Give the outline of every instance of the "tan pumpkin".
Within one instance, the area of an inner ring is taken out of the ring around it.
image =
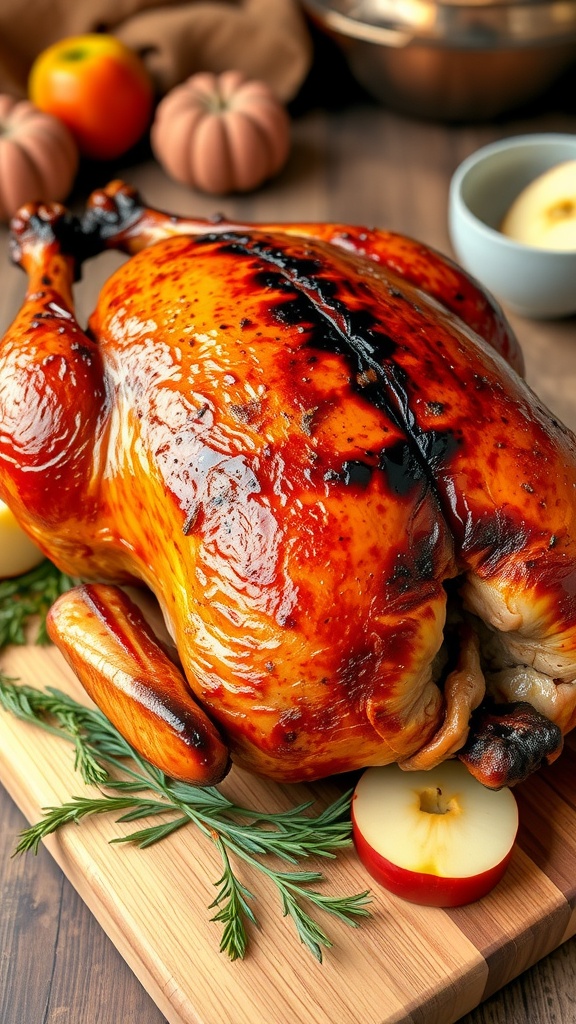
[[[66,126],[53,116],[42,112],[27,100],[18,100],[4,93],[0,98],[0,219],[6,221],[26,202],[38,200],[46,201],[64,199],[70,191],[77,171],[79,158],[76,144]]]
[[[285,163],[290,149],[290,121],[286,110],[266,83],[247,79],[238,71],[228,71],[218,75],[206,72],[198,73],[170,91],[159,104],[151,131],[151,145],[156,158],[168,175],[180,182],[208,193],[222,194],[252,190],[277,173]]]

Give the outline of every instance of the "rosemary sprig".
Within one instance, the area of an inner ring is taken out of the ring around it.
[[[7,579],[0,581],[0,649],[10,644],[26,644],[26,627],[32,619],[38,618],[36,642],[42,644],[49,642],[45,626],[46,612],[59,595],[74,586],[78,581],[60,571],[50,561],[46,560],[29,572],[14,579]]]
[[[121,812],[118,822],[132,822],[157,816],[163,819],[111,841],[132,842],[144,849],[192,822],[219,849],[223,872],[216,884],[217,894],[209,909],[217,908],[213,920],[224,925],[220,947],[232,960],[246,955],[249,926],[259,924],[249,902],[255,899],[233,870],[232,858],[241,860],[263,874],[278,892],[282,913],[293,921],[300,939],[320,962],[323,948],[331,947],[329,936],[305,908],[320,909],[355,927],[358,918],[368,916],[369,892],[336,898],[315,888],[325,880],[321,871],[280,870],[265,860],[271,855],[283,862],[296,865],[309,856],[333,858],[338,850],[350,845],[350,792],[343,794],[323,811],[311,816],[309,802],[279,813],[257,811],[237,805],[215,787],[197,788],[168,778],[138,755],[100,712],[84,706],[56,690],[41,691],[27,686],[20,686],[0,673],[0,705],[20,718],[69,739],[74,745],[76,766],[86,781],[99,784],[99,796],[75,797],[58,807],[46,807],[43,819],[22,832],[17,851],[37,850],[41,840],[68,823],[78,823],[86,816],[102,813]]]
[[[210,904],[209,909],[220,907],[211,920],[224,923],[224,927],[220,944],[220,952],[226,952],[231,960],[244,958],[247,948],[247,934],[245,922],[249,921],[258,928],[258,922],[247,901],[255,897],[237,878],[232,868],[225,843],[219,837],[216,841],[223,865],[223,874],[215,884],[218,889],[218,893],[214,901]]]

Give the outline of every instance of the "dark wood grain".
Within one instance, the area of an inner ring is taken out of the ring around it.
[[[219,209],[228,215],[255,220],[334,220],[377,225],[411,234],[449,254],[446,214],[449,178],[459,161],[480,145],[505,135],[544,130],[576,131],[576,108],[563,109],[563,96],[558,93],[537,109],[488,126],[444,126],[404,119],[358,97],[351,104],[329,109],[313,104],[295,116],[293,153],[281,177],[251,197],[214,201],[169,182],[150,160],[103,169],[101,181],[119,173],[141,188],[148,200],[167,209],[207,216]],[[48,855],[43,849],[37,856],[12,857],[18,831],[25,825],[22,817],[4,790],[0,794],[0,1024],[163,1024],[164,1019]],[[462,1024],[564,1024],[576,1023],[576,940],[570,940],[463,1019]],[[561,418],[576,429],[576,319],[538,324],[513,320],[525,350],[530,383]],[[24,289],[24,279],[0,254],[0,330],[4,328],[16,310]],[[116,257],[110,256],[97,264],[77,289],[81,317],[85,317]],[[5,252],[5,231],[0,232],[0,253]],[[89,175],[79,183],[78,200]]]
[[[3,789],[0,793],[0,813],[3,825],[0,841],[0,1019],[3,1024],[121,1024],[164,1024],[165,1020],[86,907],[45,849],[41,848],[37,856],[12,857],[19,831],[26,826],[25,820]]]

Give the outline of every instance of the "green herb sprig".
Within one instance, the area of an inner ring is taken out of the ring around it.
[[[78,581],[60,571],[49,560],[45,560],[36,567],[27,573],[16,578],[0,580],[0,649],[10,644],[24,645],[27,641],[26,630],[29,623],[36,619],[37,625],[36,643],[48,644],[45,621],[47,612],[58,596],[71,588]]]
[[[198,788],[169,779],[135,752],[100,711],[89,709],[57,690],[42,691],[15,683],[0,673],[0,706],[26,722],[33,723],[74,743],[75,764],[85,782],[99,786],[99,796],[74,797],[60,806],[46,808],[43,819],[22,832],[16,852],[37,851],[40,841],[68,823],[78,823],[85,817],[96,814],[121,812],[117,821],[127,823],[157,816],[162,820],[127,834],[111,842],[131,842],[144,849],[191,823],[216,846],[222,860],[222,875],[215,884],[217,894],[209,909],[217,911],[212,919],[224,925],[220,947],[233,961],[246,955],[249,927],[259,924],[251,904],[255,895],[239,880],[231,861],[237,858],[264,875],[278,893],[282,914],[291,919],[302,942],[321,963],[323,949],[333,945],[325,931],[310,914],[307,907],[323,911],[353,926],[370,912],[366,909],[370,899],[368,891],[342,897],[332,896],[315,888],[325,881],[319,870],[281,870],[265,860],[270,855],[292,866],[311,856],[330,858],[351,843],[350,792],[345,793],[317,815],[308,814],[312,801],[282,812],[268,813],[238,806],[215,787]]]

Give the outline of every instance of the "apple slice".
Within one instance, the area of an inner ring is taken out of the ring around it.
[[[510,208],[502,224],[501,231],[513,240],[529,245],[547,249],[562,250],[576,250],[576,160],[569,160],[556,165],[538,177],[523,189]]]
[[[444,907],[458,906],[475,901],[490,891],[502,877],[509,862],[518,828],[518,810],[515,798],[509,789],[489,790],[471,776],[463,764],[456,760],[449,760],[428,771],[405,772],[395,764],[367,769],[358,782],[352,800],[353,838],[358,855],[371,875],[388,890],[407,900],[425,905]]]
[[[0,501],[0,579],[20,575],[28,571],[40,563],[45,557],[41,551],[23,531],[5,502]]]

